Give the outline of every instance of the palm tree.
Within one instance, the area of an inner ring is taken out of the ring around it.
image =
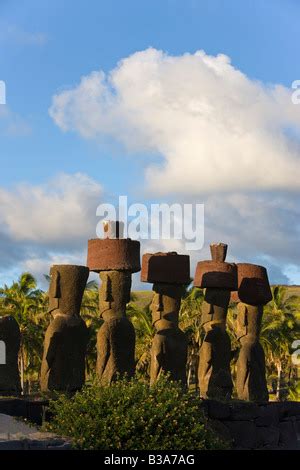
[[[191,289],[186,288],[181,301],[180,318],[180,328],[186,333],[188,341],[187,377],[188,387],[198,389],[198,375],[199,353],[201,342],[201,309],[204,298],[204,290],[195,287],[189,288]]]
[[[285,389],[284,384],[286,381],[287,389],[291,384],[291,380],[295,367],[292,363],[291,358],[291,346],[294,340],[297,339],[297,333],[299,326],[300,298],[294,295],[289,297],[287,287],[283,286],[274,286],[272,289],[273,298],[270,303],[266,306],[262,324],[261,337],[261,341],[266,353],[266,361],[270,374],[275,369],[277,374],[276,381],[276,399],[280,401],[283,397]]]
[[[35,279],[30,273],[26,272],[19,277],[18,281],[13,283],[10,287],[6,285],[0,289],[0,297],[1,315],[11,314],[18,323],[20,328],[21,338],[19,360],[21,376],[21,384],[24,392],[25,374],[28,374],[29,387],[30,383],[31,375],[36,373],[39,369],[41,359],[43,344],[43,337],[45,322],[44,309],[47,297],[44,292],[37,288],[37,284]]]
[[[97,357],[97,350],[96,346],[97,340],[97,333],[103,322],[99,314],[99,287],[96,281],[89,281],[86,286],[83,297],[82,301],[81,310],[81,315],[87,326],[89,331],[89,339],[87,347],[86,360],[86,369],[88,377],[92,377],[94,373]]]
[[[135,329],[136,335],[136,370],[138,374],[145,377],[149,377],[150,354],[151,346],[155,331],[152,322],[152,317],[150,307],[150,305],[139,307],[134,303],[136,299],[133,293],[130,303],[127,306],[126,312]]]

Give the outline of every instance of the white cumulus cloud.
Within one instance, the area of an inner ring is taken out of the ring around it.
[[[79,173],[72,175],[62,173],[44,184],[38,185],[20,184],[11,190],[0,188],[0,221],[2,229],[10,238],[16,241],[23,241],[43,245],[50,244],[59,248],[78,245],[89,235],[95,236],[96,222],[96,209],[102,198],[102,186],[86,175]]]
[[[61,173],[42,184],[36,185],[28,184],[20,184],[10,188],[0,187],[0,277],[8,282],[18,278],[21,272],[29,271],[34,274],[43,288],[47,288],[47,283],[44,278],[44,274],[48,274],[51,264],[86,264],[87,240],[96,236],[96,225],[98,221],[96,214],[97,207],[102,201],[104,195],[102,185],[83,173],[71,174]]]
[[[64,131],[75,131],[88,140],[108,135],[120,142],[131,152],[151,151],[163,157],[159,165],[152,164],[145,170],[149,188],[160,194],[172,192],[191,194],[212,190],[287,189],[299,188],[300,160],[299,134],[300,130],[300,106],[293,105],[291,99],[292,91],[280,85],[266,85],[250,78],[232,65],[229,57],[224,55],[210,56],[203,51],[179,56],[171,56],[166,53],[151,48],[132,55],[120,61],[116,68],[107,74],[100,70],[83,77],[78,85],[55,95],[49,112],[56,124]]]

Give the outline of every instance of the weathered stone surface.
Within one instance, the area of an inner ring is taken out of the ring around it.
[[[201,323],[205,332],[205,336],[200,349],[199,360],[198,379],[200,391],[200,396],[204,398],[223,398],[227,399],[231,396],[233,385],[231,377],[230,365],[231,357],[231,348],[230,339],[226,331],[226,322],[227,312],[230,296],[230,291],[226,289],[214,289],[206,289],[204,301],[202,307]]]
[[[270,286],[266,269],[262,266],[246,263],[237,263],[238,289],[238,295],[241,301],[247,304],[254,305],[264,305],[269,302],[272,298],[272,294]]]
[[[233,421],[252,421],[259,416],[260,416],[260,410],[259,406],[254,403],[246,402],[248,403],[233,403],[231,406],[231,410],[230,419]]]
[[[47,408],[49,403],[49,400],[39,399],[29,399],[25,397],[19,398],[9,398],[0,397],[0,414],[4,414],[16,417],[22,417],[36,424],[41,425],[44,417],[46,418],[48,414]]]
[[[35,400],[25,399],[26,411],[26,419],[36,424],[41,425],[44,419],[47,419],[49,413],[48,410],[49,402],[50,401],[41,399]]]
[[[295,424],[298,437],[299,441],[300,439],[300,418],[296,420]]]
[[[170,373],[170,379],[176,381],[180,381],[183,386],[186,387],[187,339],[185,334],[179,329],[178,324],[180,306],[182,293],[183,293],[182,286],[178,285],[171,285],[160,283],[155,283],[153,287],[154,295],[151,305],[152,317],[152,321],[156,331],[152,344],[151,353],[150,384],[155,383],[162,374]]]
[[[159,252],[154,254],[148,253],[144,254],[142,258],[142,262],[141,281],[145,282],[154,283],[181,284],[187,284],[191,281],[190,274],[190,257],[187,255],[181,255],[174,252],[165,253]]]
[[[44,347],[44,351],[41,370],[41,377],[40,382],[42,391],[48,391],[52,390],[72,392],[78,390],[83,386],[85,379],[85,358],[88,335],[88,331],[84,321],[80,317],[80,310],[83,293],[85,288],[89,273],[89,269],[84,266],[68,265],[55,265],[50,269],[51,279],[49,290],[49,312],[53,318],[45,334]]]
[[[222,402],[215,400],[205,400],[208,406],[207,409],[208,416],[213,419],[221,420],[225,420],[230,418],[231,412],[230,405],[227,403]]]
[[[263,312],[263,306],[252,306],[239,302],[237,310],[238,314],[236,323],[237,337],[241,345],[236,366],[236,386],[238,398],[243,400],[259,402],[267,402],[269,398],[266,379],[265,358],[264,351],[259,341],[259,337]]]
[[[297,432],[295,424],[293,421],[288,421],[284,422],[280,422],[279,425],[280,434],[279,439],[279,445],[285,448],[286,449],[294,449],[298,446],[297,439]]]
[[[198,373],[199,380],[200,396],[204,398],[222,398],[229,399],[231,396],[233,385],[231,377],[230,365],[231,353],[230,340],[228,334],[221,328],[212,324],[207,324],[210,326],[206,330],[205,336],[202,344],[200,350],[199,370]]]
[[[279,443],[279,434],[280,436],[279,427],[277,426],[268,426],[264,427],[257,427],[255,431],[257,436],[257,442],[256,444],[257,448],[272,447],[277,447]]]
[[[103,238],[116,239],[120,239],[124,238],[124,222],[118,221],[105,220],[104,222],[103,220]]]
[[[235,291],[237,290],[237,269],[235,264],[217,261],[201,261],[197,263],[197,265],[194,280],[194,286],[201,288],[220,288]]]
[[[72,448],[72,444],[69,442],[67,441],[62,444],[56,445],[49,445],[47,446],[47,450],[71,450]]]
[[[26,405],[23,399],[22,398],[18,398],[0,397],[0,414],[4,414],[14,416],[25,416],[26,410]]]
[[[279,421],[279,417],[278,408],[274,403],[267,404],[269,405],[259,407],[259,415],[255,420],[255,422],[256,426],[260,427],[260,426],[264,427],[269,426],[278,426]]]
[[[88,246],[87,265],[91,271],[97,272],[115,270],[134,272],[138,272],[141,268],[140,263],[140,242],[135,240],[127,239],[92,239],[88,241]]]
[[[19,440],[0,440],[0,451],[5,450],[26,450],[27,447],[23,445],[25,443]]]
[[[254,449],[257,444],[257,435],[255,426],[253,422],[247,421],[224,421],[223,423],[229,430],[234,440],[235,447],[241,447],[247,449]]]
[[[295,410],[295,406],[300,404],[297,402],[273,402],[264,404],[260,404],[249,402],[241,402],[233,401],[226,403],[215,400],[201,400],[201,407],[216,431],[220,430],[219,434],[224,437],[227,435],[222,432],[222,425],[226,425],[229,435],[233,437],[235,441],[232,447],[236,450],[241,449],[276,450],[300,450],[300,437],[299,428],[300,420],[295,416],[289,416],[285,415],[284,421],[279,421],[279,410],[285,406],[290,413]],[[248,440],[247,433],[254,434]],[[228,406],[230,410],[230,416],[227,415]],[[219,418],[214,418],[214,416],[219,416]]]
[[[210,427],[223,439],[228,442],[229,445],[232,446],[234,445],[234,440],[232,435],[229,429],[223,422],[218,420],[210,419],[209,422]]]
[[[0,347],[1,355],[0,360],[4,359],[5,364],[0,362],[0,394],[13,395],[19,395],[21,391],[20,379],[18,365],[18,356],[20,345],[20,330],[17,321],[11,316],[8,315],[0,318]]]
[[[224,262],[226,258],[227,253],[228,245],[223,243],[211,243],[210,246],[211,257],[213,261],[222,262]]]
[[[98,353],[97,366],[97,372],[102,384],[107,385],[119,377],[126,375],[130,378],[134,375],[135,367],[134,357],[135,339],[135,334],[133,326],[127,318],[123,317],[106,320],[98,332],[97,341],[97,349]]]
[[[103,325],[100,328],[97,337],[97,364],[96,368],[99,379],[102,384],[107,385],[113,381],[119,376],[121,377],[125,375],[130,378],[134,375],[135,367],[135,332],[132,324],[126,317],[126,304],[130,301],[131,278],[131,273],[122,271],[107,271],[100,273],[101,284],[99,292],[99,304],[100,314],[104,321]]]
[[[278,402],[277,405],[279,414],[279,418],[281,422],[284,418],[295,416],[296,417],[300,417],[300,402]]]

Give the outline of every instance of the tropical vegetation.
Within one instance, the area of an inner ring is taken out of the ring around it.
[[[51,401],[52,420],[45,428],[60,435],[72,437],[73,445],[77,449],[100,450],[180,450],[227,449],[231,443],[222,441],[211,427],[201,408],[201,403],[195,394],[184,392],[179,385],[162,377],[155,386],[149,387],[148,381],[133,379],[129,381],[124,380],[116,381],[109,387],[100,386],[96,383],[77,392],[72,398],[60,394],[57,400]]]

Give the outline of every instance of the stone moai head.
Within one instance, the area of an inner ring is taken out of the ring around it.
[[[131,273],[126,271],[119,271],[115,270],[113,271],[101,271],[100,274],[101,283],[99,291],[99,303],[100,315],[104,320],[113,317],[124,317],[126,314],[126,304],[130,301],[131,281]]]
[[[237,263],[238,281],[238,290],[232,293],[231,298],[232,302],[237,303],[237,319],[236,328],[237,336],[241,343],[251,340],[258,340],[260,332],[263,310],[263,306],[272,299],[272,294],[269,283],[266,269],[262,266],[246,263]]]
[[[201,310],[202,314],[201,319],[201,323],[205,330],[209,330],[213,328],[220,328],[225,331],[226,323],[227,310],[230,300],[231,291],[237,290],[237,269],[235,264],[231,263],[225,262],[228,245],[223,243],[213,243],[210,246],[212,260],[206,260],[198,262],[196,269],[194,280],[194,286],[200,288],[205,289],[204,301]]]
[[[126,304],[130,301],[131,279],[132,273],[140,271],[140,242],[129,238],[122,238],[124,229],[124,224],[118,221],[104,221],[103,225],[104,239],[92,239],[88,241],[88,245],[87,264],[90,270],[99,273],[101,282],[99,293],[99,302],[100,316],[105,320],[115,317],[124,317],[126,313]]]
[[[60,314],[71,316],[79,316],[82,298],[89,274],[89,270],[86,266],[68,265],[53,265],[50,270],[50,277],[51,277],[49,289],[49,303],[48,312],[54,316]]]
[[[264,305],[268,303],[272,298],[272,294],[268,278],[267,271],[263,266],[256,265],[248,263],[237,263],[238,285],[238,296],[241,302],[251,305]]]
[[[155,254],[148,253],[143,255],[142,264],[141,280],[144,282],[152,282],[154,294],[151,305],[152,317],[152,322],[158,330],[163,326],[172,326],[177,327],[178,323],[181,300],[184,290],[184,285],[190,284],[190,263],[189,256],[185,255],[180,255],[175,252],[162,253],[153,253]]]
[[[198,262],[196,269],[194,280],[194,286],[200,288],[219,289],[231,291],[237,290],[237,269],[235,264],[231,263],[225,262],[227,251],[227,245],[223,243],[215,243],[210,245],[212,260],[206,260]]]
[[[153,286],[154,295],[153,296],[150,308],[152,313],[152,324],[157,327],[160,320],[164,320],[164,322],[171,322],[174,326],[178,326],[180,305],[181,305],[181,299],[183,292],[183,288],[179,285],[169,284],[155,283]]]

